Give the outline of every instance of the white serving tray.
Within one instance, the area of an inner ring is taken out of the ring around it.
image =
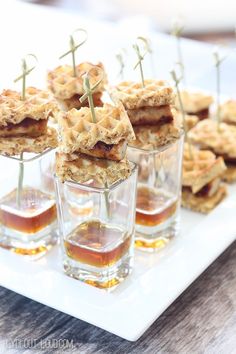
[[[181,235],[173,240],[167,247],[157,254],[147,254],[136,251],[135,267],[132,275],[111,294],[79,282],[64,275],[61,268],[59,248],[55,247],[47,256],[35,262],[30,262],[21,257],[0,249],[0,285],[41,303],[97,326],[126,339],[136,341],[158,317],[236,238],[236,186],[229,187],[229,197],[207,216],[182,210]],[[154,32],[143,22],[136,26],[129,21],[116,24],[95,21],[82,16],[62,13],[51,9],[12,0],[0,4],[2,18],[0,30],[4,31],[11,16],[14,25],[1,42],[2,53],[1,62],[1,88],[13,87],[12,80],[19,75],[20,65],[20,57],[28,53],[37,53],[40,65],[32,74],[28,84],[45,87],[45,71],[61,64],[58,60],[59,55],[68,48],[68,36],[75,28],[84,27],[89,31],[89,40],[78,54],[78,60],[101,61],[105,64],[111,82],[117,81],[118,66],[114,58],[120,48],[130,48],[137,35],[145,35],[151,38],[154,51],[157,76],[163,79],[170,79],[169,72],[177,59],[175,40],[169,36]],[[188,85],[203,88],[212,92],[215,88],[215,73],[212,63],[212,46],[187,40],[182,40]],[[235,58],[229,55],[223,69],[222,91],[228,95],[235,93]],[[136,59],[130,50],[126,60],[125,78],[136,80],[138,73],[132,69]],[[151,75],[149,59],[143,64],[146,77]],[[17,44],[20,51],[16,56],[16,47],[8,43]],[[44,27],[40,22],[44,18]]]
[[[135,258],[135,266],[132,275],[111,293],[98,289],[70,278],[63,274],[60,262],[60,249],[56,247],[43,258],[35,262],[28,261],[20,256],[12,254],[8,251],[0,250],[0,285],[41,303],[97,326],[116,335],[131,341],[137,340],[164,311],[236,238],[236,223],[235,219],[236,203],[236,186],[229,188],[229,196],[216,209],[206,216],[184,210],[182,212],[181,234],[172,241],[165,249],[155,254],[150,254],[136,251]]]

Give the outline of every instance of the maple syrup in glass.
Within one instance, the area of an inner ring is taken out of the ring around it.
[[[34,234],[40,231],[44,228],[52,224],[56,219],[56,207],[55,200],[45,193],[34,189],[26,188],[22,191],[21,196],[20,205],[17,204],[17,190],[15,190],[8,195],[0,201],[0,222],[4,227],[24,233],[28,234],[30,238],[30,234]]]
[[[131,236],[125,234],[121,228],[102,223],[99,221],[89,221],[77,226],[76,229],[71,232],[64,241],[64,244],[66,255],[76,261],[96,267],[110,267],[121,259],[129,249],[131,242]]]
[[[158,249],[165,246],[173,236],[178,218],[177,214],[179,207],[179,198],[177,198],[160,189],[151,188],[144,186],[138,186],[137,191],[136,218],[136,234],[135,245],[137,247],[149,250]],[[159,236],[156,238],[156,233]]]
[[[3,172],[0,177],[0,182],[3,187],[0,193],[0,247],[4,248],[33,259],[41,257],[44,254],[56,243],[58,238],[57,225],[57,214],[55,196],[54,190],[46,191],[43,184],[42,171],[46,169],[51,165],[54,158],[54,150],[50,149],[40,154],[24,153],[22,161],[16,156],[14,157],[0,156],[0,163]],[[19,178],[22,178],[22,184],[19,190]]]
[[[150,252],[155,251],[165,246],[179,232],[179,212],[180,206],[181,184],[182,161],[183,147],[183,131],[180,136],[168,144],[156,149],[145,150],[140,148],[128,147],[128,151],[127,155],[129,159],[137,164],[139,168],[137,192],[136,213],[135,244],[137,248]]]
[[[61,239],[63,258],[62,262],[64,270],[67,275],[91,285],[108,290],[112,290],[120,283],[131,273],[133,265],[134,239],[135,213],[136,197],[137,167],[133,163],[130,178],[116,182],[114,186],[104,187],[96,187],[95,184],[81,184],[67,181],[63,183],[56,176],[56,197],[59,219],[59,228]]]
[[[174,197],[172,199],[165,191],[159,190],[155,190],[154,188],[150,188],[146,186],[139,186],[137,189],[136,215],[136,224],[141,225],[147,227],[153,227],[159,225],[169,219],[175,213],[177,208],[178,202]]]

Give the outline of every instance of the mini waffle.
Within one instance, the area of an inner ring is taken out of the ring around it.
[[[172,142],[180,137],[182,130],[178,123],[174,120],[173,122],[161,125],[139,126],[133,127],[137,139],[128,144],[132,147],[140,148],[146,150],[152,150]]]
[[[126,112],[121,105],[117,107],[107,104],[100,108],[95,108],[97,122],[93,123],[90,109],[86,107],[82,108],[78,111],[74,109],[59,116],[58,122],[60,127],[61,140],[61,151],[65,153],[72,153],[81,149],[92,150],[99,141],[109,145],[119,144],[123,140],[130,141],[135,139],[134,133]]]
[[[216,193],[211,196],[197,196],[192,193],[191,190],[185,189],[182,192],[182,206],[188,209],[205,214],[210,212],[212,210],[224,199],[227,194],[227,190],[225,185],[221,185],[216,192]]]
[[[62,182],[69,181],[74,181],[80,183],[84,183],[92,180],[102,186],[106,183],[110,185],[119,180],[125,179],[129,177],[131,173],[131,167],[129,162],[126,158],[118,162],[104,159],[98,159],[87,156],[83,154],[77,154],[68,155],[70,154],[56,153],[56,173]]]
[[[114,101],[121,101],[126,109],[130,110],[137,109],[143,107],[153,107],[170,105],[174,103],[175,96],[171,87],[167,83],[163,81],[151,80],[145,80],[145,87],[142,86],[142,83],[130,82],[123,82],[116,86],[110,89],[110,94]]]
[[[236,125],[236,101],[234,100],[228,100],[228,101],[221,105],[220,110],[221,120],[225,122],[226,123]]]
[[[191,157],[188,145],[189,144],[185,144],[184,150],[183,161],[183,171],[182,182],[183,186],[191,188],[191,192],[194,194],[198,193],[202,188],[221,175],[226,169],[223,158],[221,157],[216,158],[215,154],[210,151],[203,150],[199,150],[191,146],[191,151],[192,155]]]
[[[14,137],[4,138],[0,137],[0,154],[11,156],[18,155],[23,152],[36,153],[40,153],[44,152],[47,148],[53,148],[57,147],[58,143],[57,138],[57,133],[55,129],[48,127],[46,133],[36,138],[22,137]]]
[[[218,123],[210,119],[206,119],[198,123],[189,133],[189,137],[192,142],[198,145],[201,149],[205,149],[212,150],[215,154],[223,157],[226,163],[235,162],[236,160],[236,127],[229,125],[225,123],[220,123],[218,130]]]
[[[181,93],[181,97],[183,105],[183,107],[186,113],[190,115],[197,115],[200,119],[204,119],[209,117],[209,106],[213,103],[213,99],[212,96],[204,94],[205,93],[200,92],[182,91]],[[176,98],[175,105],[178,110],[180,110],[180,106],[179,101],[177,96]]]
[[[26,119],[30,119],[36,121],[47,120],[52,113],[57,109],[57,107],[54,101],[49,93],[29,86],[26,90],[26,99],[22,101],[20,93],[10,90],[4,90],[0,96],[0,125],[1,131],[10,124],[15,125],[19,124]]]
[[[75,95],[80,95],[80,96],[84,94],[83,85],[83,75],[88,71],[90,76],[90,81],[91,87],[100,80],[102,74],[101,71],[103,72],[104,77],[102,81],[98,86],[94,92],[104,92],[104,86],[107,82],[107,79],[104,68],[102,62],[95,65],[88,62],[84,62],[76,66],[76,72],[78,76],[74,77],[73,72],[73,67],[68,65],[60,66],[53,70],[49,72],[47,77],[48,85],[49,90],[53,93],[56,98],[60,100],[64,100],[71,99]]]

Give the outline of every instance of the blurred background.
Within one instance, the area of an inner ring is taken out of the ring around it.
[[[28,0],[28,2],[61,8],[65,11],[82,14],[99,19],[113,21],[118,21],[136,17],[141,21],[148,20],[154,29],[165,32],[170,33],[171,23],[175,17],[181,17],[185,25],[184,36],[190,38],[211,42],[223,44],[233,44],[235,40],[234,30],[236,22],[236,0],[206,0],[202,1],[196,0],[107,0]]]
[[[89,61],[94,62],[103,61],[111,84],[119,81],[120,64],[117,60],[117,53],[123,52],[125,65],[124,76],[125,80],[139,80],[139,72],[133,68],[137,58],[132,46],[135,42],[138,36],[143,36],[151,40],[152,54],[143,61],[145,77],[170,80],[170,72],[178,60],[176,37],[165,35],[170,33],[175,18],[180,18],[185,28],[183,34],[186,39],[181,40],[181,45],[185,70],[185,85],[203,89],[214,92],[216,88],[216,72],[213,59],[213,52],[217,43],[222,56],[226,58],[221,68],[221,89],[223,94],[235,97],[236,67],[236,38],[234,29],[236,22],[236,0],[231,0],[129,0],[9,0],[0,2],[0,11],[1,19],[0,23],[1,47],[0,90],[7,87],[20,88],[18,83],[14,84],[15,77],[19,76],[20,66],[20,59],[27,53],[34,53],[38,59],[37,69],[30,75],[29,84],[44,88],[46,84],[46,71],[64,63],[70,63],[71,58],[67,57],[59,60],[60,55],[69,49],[69,35],[77,28],[83,28],[87,30],[89,39],[84,46],[80,47],[76,54],[76,62]],[[196,39],[204,42],[196,42],[191,39]]]

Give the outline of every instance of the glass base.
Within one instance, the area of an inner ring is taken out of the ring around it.
[[[155,252],[163,248],[178,234],[179,230],[179,219],[175,216],[161,225],[157,227],[145,227],[137,225],[136,224],[135,243],[135,247],[142,251],[151,252]]]
[[[73,260],[65,255],[63,264],[65,273],[69,276],[76,279],[101,289],[110,290],[114,290],[118,284],[119,284],[131,273],[133,264],[133,258],[128,252],[116,263],[110,267],[99,268],[87,265]]]
[[[58,241],[57,223],[54,224],[35,234],[29,235],[15,231],[5,227],[0,227],[0,247],[11,251],[17,254],[23,255],[25,257],[30,259],[35,260],[40,258],[54,246]]]

